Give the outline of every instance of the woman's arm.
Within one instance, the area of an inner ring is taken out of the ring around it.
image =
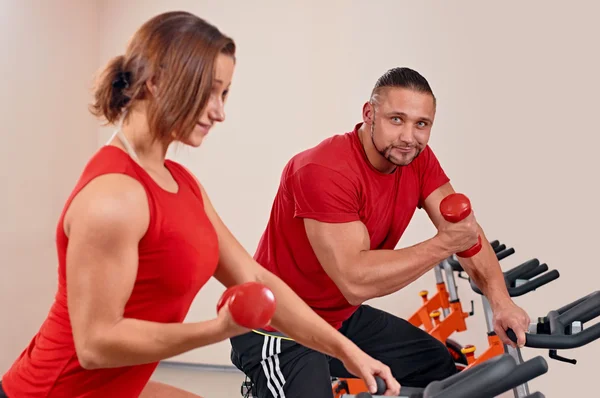
[[[378,375],[384,379],[388,387],[388,394],[398,394],[400,386],[392,376],[389,367],[368,356],[347,338],[336,330],[319,316],[286,284],[279,278],[258,264],[241,245],[224,224],[213,207],[203,187],[199,184],[203,195],[205,210],[219,236],[219,265],[214,277],[227,287],[250,281],[257,281],[262,283],[272,290],[276,298],[277,305],[275,313],[270,324],[274,327],[292,338],[297,342],[307,347],[339,359],[352,374],[363,379],[373,392],[375,392],[374,376]]]
[[[136,278],[138,263],[138,245],[149,224],[149,209],[145,191],[138,182],[124,175],[105,175],[95,179],[86,186],[72,202],[65,217],[64,227],[69,239],[66,270],[68,306],[77,355],[81,366],[87,369],[119,367],[154,362],[168,358],[198,347],[222,341],[240,332],[239,328],[233,328],[227,309],[221,311],[216,319],[195,323],[158,323],[124,317],[124,307],[130,296]]]

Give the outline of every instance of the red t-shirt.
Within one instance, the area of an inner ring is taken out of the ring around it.
[[[369,231],[371,250],[395,248],[408,225],[416,209],[421,207],[425,198],[436,189],[449,181],[429,145],[409,166],[396,168],[393,173],[385,174],[374,168],[368,160],[358,136],[359,123],[353,131],[328,138],[316,146],[294,156],[284,168],[268,224],[255,253],[255,259],[266,268],[281,278],[318,314],[337,329],[358,307],[350,305],[316,258],[306,234],[303,218],[309,218],[328,223],[340,223],[361,220]]]
[[[10,398],[56,397],[65,398],[125,397],[130,398],[138,396],[155,370],[157,363],[115,368],[87,370],[80,366],[75,349],[67,305],[67,283],[65,269],[68,239],[63,230],[63,216],[74,196],[93,178],[108,173],[122,173],[139,181],[146,190],[150,214],[150,222],[147,232],[139,244],[139,266],[133,290],[125,307],[124,317],[164,323],[183,322],[191,304],[197,293],[213,274],[218,263],[218,240],[216,233],[205,212],[201,192],[195,179],[181,165],[167,160],[166,165],[179,185],[178,193],[171,193],[160,188],[149,175],[122,150],[113,146],[103,146],[89,162],[65,206],[56,230],[58,258],[58,290],[48,316],[38,332],[2,379],[2,387]]]

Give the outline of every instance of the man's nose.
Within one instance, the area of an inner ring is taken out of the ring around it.
[[[400,142],[402,143],[411,145],[415,143],[415,129],[417,128],[407,123],[408,124],[403,125],[401,131],[399,138]]]

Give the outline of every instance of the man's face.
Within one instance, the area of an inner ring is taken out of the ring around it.
[[[428,143],[435,114],[435,105],[433,96],[428,93],[423,93],[403,88],[386,88],[377,95],[371,104],[367,104],[364,109],[363,116],[364,122],[370,125],[371,138],[376,149],[381,155],[391,163],[398,166],[405,166],[409,164],[418,156]]]

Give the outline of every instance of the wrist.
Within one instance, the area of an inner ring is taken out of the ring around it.
[[[336,343],[333,348],[333,356],[340,360],[341,362],[345,362],[354,357],[359,353],[362,352],[359,347],[350,340],[344,336],[340,334],[341,338],[337,339]]]
[[[503,309],[513,306],[515,306],[515,304],[512,299],[509,295],[499,295],[488,298],[488,301],[493,312],[496,312]]]
[[[199,347],[220,342],[230,337],[228,334],[228,328],[224,320],[219,317],[205,321],[194,323],[191,337],[192,343],[194,347]]]
[[[444,233],[438,231],[434,237],[430,241],[431,249],[433,253],[436,253],[436,255],[441,261],[455,254]]]

